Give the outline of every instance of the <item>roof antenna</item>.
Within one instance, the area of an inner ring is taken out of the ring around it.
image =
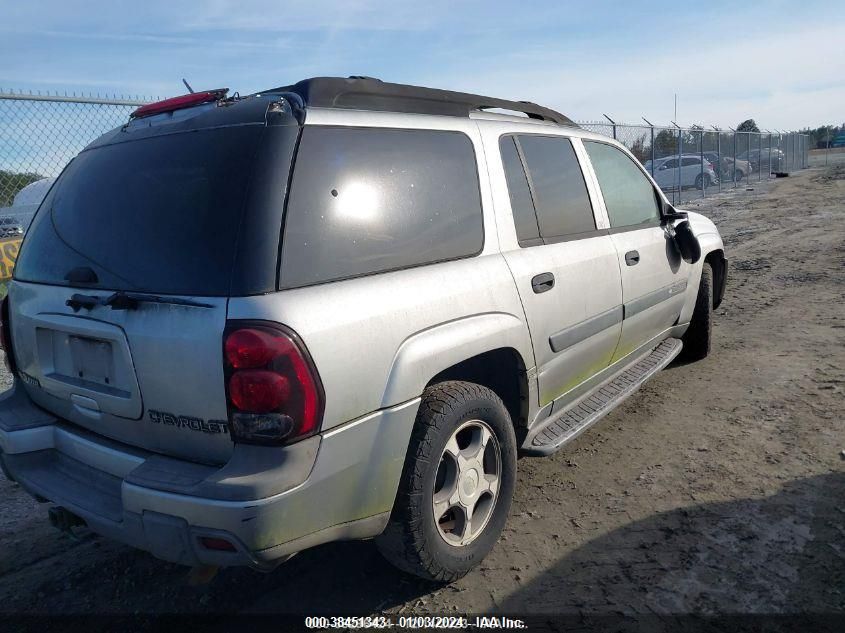
[[[184,77],[183,80],[182,78],[183,83],[189,92],[189,93],[193,94],[195,92],[188,83]]]

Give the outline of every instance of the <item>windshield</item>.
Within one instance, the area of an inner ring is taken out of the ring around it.
[[[230,291],[233,263],[257,150],[264,125],[217,128],[163,135],[98,147],[83,152],[67,167],[40,208],[25,239],[14,273],[17,280],[70,286],[67,276],[73,269],[83,269],[87,287],[178,294],[226,296]]]

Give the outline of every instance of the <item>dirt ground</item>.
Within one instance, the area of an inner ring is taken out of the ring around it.
[[[481,567],[450,587],[438,587],[400,574],[381,559],[371,542],[339,543],[304,552],[268,575],[240,569],[222,570],[208,583],[194,587],[185,569],[89,534],[75,541],[48,526],[45,507],[28,497],[18,486],[0,478],[0,613],[311,613],[520,613],[701,614],[829,612],[845,614],[845,319],[845,164],[809,171],[684,206],[712,216],[724,236],[731,265],[725,301],[717,313],[713,354],[701,363],[670,366],[592,430],[550,459],[522,458],[514,503],[504,536]]]

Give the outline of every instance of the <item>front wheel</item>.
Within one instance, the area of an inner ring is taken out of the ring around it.
[[[376,539],[377,546],[386,559],[402,570],[429,580],[451,582],[460,578],[483,560],[500,536],[509,512],[515,484],[517,445],[511,418],[501,399],[490,389],[474,383],[449,381],[430,386],[424,393],[413,431],[391,519],[384,533]]]
[[[702,267],[701,279],[694,309],[690,324],[682,339],[683,343],[682,358],[688,361],[695,361],[703,359],[709,354],[711,348],[713,312],[713,273],[711,265],[705,262]]]
[[[711,181],[709,175],[703,175],[699,174],[695,180],[695,187],[700,190],[710,187]]]

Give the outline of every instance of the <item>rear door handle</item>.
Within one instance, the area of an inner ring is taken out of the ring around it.
[[[640,262],[640,256],[637,250],[633,250],[625,253],[625,261],[628,266],[633,266]]]
[[[534,293],[539,294],[552,289],[555,283],[554,275],[549,272],[536,275],[532,278],[531,282]]]

